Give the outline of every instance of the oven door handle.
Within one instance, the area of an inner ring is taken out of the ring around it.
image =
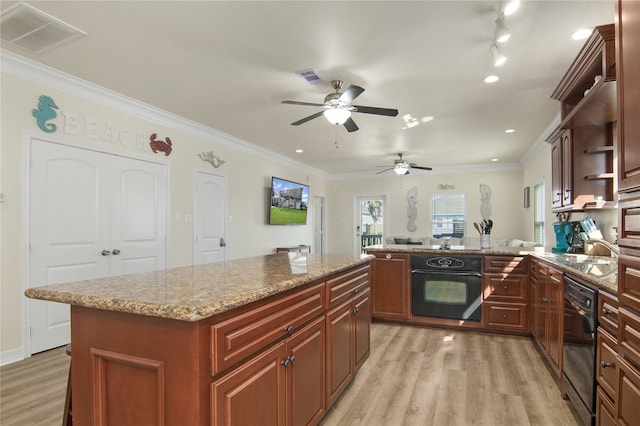
[[[466,271],[461,271],[439,270],[435,271],[433,270],[415,269],[410,271],[413,273],[429,275],[440,275],[444,274],[458,276],[469,276],[480,277],[482,276],[480,272]]]

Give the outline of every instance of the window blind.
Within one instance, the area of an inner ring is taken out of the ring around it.
[[[461,238],[464,236],[465,222],[465,194],[434,194],[432,201],[432,231],[433,237],[452,237]]]
[[[545,217],[544,182],[534,185],[534,242],[544,245],[545,225]]]

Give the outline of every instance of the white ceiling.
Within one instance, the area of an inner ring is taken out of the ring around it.
[[[502,51],[510,58],[501,69],[492,68],[489,50],[501,1],[56,1],[26,1],[33,6],[87,32],[86,36],[37,55],[2,42],[1,47],[62,71],[261,146],[329,173],[376,172],[378,165],[392,165],[396,153],[403,152],[407,160],[436,170],[462,166],[487,167],[495,157],[501,164],[518,163],[557,114],[560,104],[549,97],[585,41],[571,41],[571,34],[577,29],[614,22],[614,1],[575,1],[524,1],[516,14],[506,18],[513,35]],[[336,78],[365,88],[354,104],[399,109],[397,118],[354,113],[353,118],[361,130],[349,134],[342,126],[332,126],[322,116],[298,127],[289,124],[316,112],[318,108],[280,104],[283,99],[320,103],[332,90],[328,82]],[[326,83],[310,87],[294,72],[313,67]],[[408,129],[402,117],[407,113],[416,118],[435,116],[434,120]],[[501,80],[489,86],[482,80],[488,73],[497,73]],[[15,1],[1,1],[2,12],[13,5]],[[515,133],[505,134],[507,128],[515,128]]]

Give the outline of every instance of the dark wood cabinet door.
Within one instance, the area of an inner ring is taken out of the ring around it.
[[[328,407],[332,405],[353,378],[354,372],[354,366],[353,361],[354,357],[352,307],[352,303],[348,302],[335,308],[328,313],[326,317],[327,347],[326,346],[327,366],[327,399]]]
[[[409,261],[409,255],[403,254],[384,254],[376,254],[376,258],[371,262],[372,280],[371,284],[372,300],[372,316],[375,318],[386,319],[407,319],[409,315],[410,270]]]
[[[355,299],[353,304],[354,308],[352,311],[354,314],[353,318],[354,322],[354,374],[356,373],[369,356],[370,350],[370,326],[371,322],[370,309],[370,299],[368,291]]]
[[[562,157],[562,206],[573,205],[573,166],[572,162],[573,158],[571,134],[571,130],[567,128],[560,137],[561,141]]]
[[[616,36],[616,62],[618,98],[618,154],[619,164],[618,171],[619,179],[618,188],[622,191],[636,190],[640,188],[640,48],[640,2],[627,0],[618,0]]]
[[[249,360],[236,369],[211,384],[211,423],[218,426],[237,425],[282,425],[285,421],[285,368],[281,363],[286,354],[284,341]]]
[[[552,159],[551,163],[552,169],[551,187],[552,195],[552,208],[557,208],[562,207],[562,191],[563,187],[562,182],[562,147],[560,139],[559,137],[552,145],[551,152]]]
[[[640,424],[640,375],[638,371],[624,360],[618,356],[619,371],[618,388],[618,396],[616,402],[617,424],[622,425],[636,425]]]
[[[287,373],[287,424],[297,426],[312,424],[317,424],[324,415],[326,406],[325,399],[325,343],[326,335],[325,318],[321,317],[298,332],[286,341],[286,353],[290,364],[286,367]]]
[[[564,311],[563,307],[564,279],[563,273],[550,268],[546,288],[547,322],[548,344],[549,358],[556,373],[561,376],[562,362],[563,315]]]
[[[615,409],[614,404],[610,401],[608,397],[600,387],[598,387],[596,397],[596,426],[617,426],[615,419]]]

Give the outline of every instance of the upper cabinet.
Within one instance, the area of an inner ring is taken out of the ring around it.
[[[640,77],[640,25],[637,20],[640,15],[640,2],[630,1],[622,1],[618,4],[616,42],[618,47],[616,59],[617,64],[618,94],[619,107],[618,122],[619,132],[618,137],[619,163],[619,191],[627,191],[640,190],[640,119]]]
[[[617,114],[616,58],[615,53],[615,29],[613,24],[596,27],[587,41],[551,96],[561,102],[561,124],[546,140],[552,144],[552,209],[556,211],[579,210],[616,206],[617,180],[615,143]]]

